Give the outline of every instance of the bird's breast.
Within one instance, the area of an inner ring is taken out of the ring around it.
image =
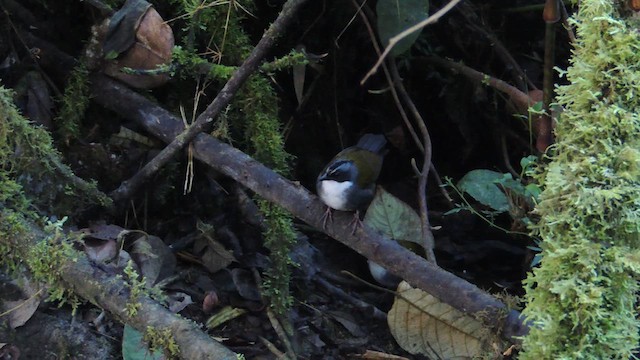
[[[351,206],[348,203],[349,194],[353,186],[353,182],[347,181],[340,182],[333,180],[323,180],[318,183],[317,187],[318,195],[325,204],[331,208],[342,211],[351,211],[356,209]]]

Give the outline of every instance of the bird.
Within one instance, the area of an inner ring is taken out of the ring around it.
[[[316,182],[317,192],[320,198],[328,207],[323,218],[323,228],[326,228],[327,220],[331,218],[331,209],[342,211],[355,211],[356,218],[359,222],[359,213],[365,211],[375,194],[376,182],[379,176],[382,166],[386,141],[384,135],[367,133],[360,138],[356,145],[347,148],[338,153],[325,167],[319,175]]]

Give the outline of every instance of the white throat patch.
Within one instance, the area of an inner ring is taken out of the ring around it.
[[[320,182],[318,192],[320,197],[325,204],[334,209],[344,211],[354,210],[347,207],[347,194],[354,183],[350,181],[338,182],[334,180],[324,180]]]

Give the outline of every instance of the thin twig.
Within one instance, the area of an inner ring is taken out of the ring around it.
[[[259,338],[265,346],[276,358],[277,359],[286,360],[290,360],[290,356],[289,358],[286,353],[284,353],[277,348],[277,346],[265,338],[261,336]]]
[[[424,148],[399,99],[397,92],[385,61],[381,64],[388,84],[389,84],[391,93],[397,108],[405,125],[416,145],[422,153],[424,152]],[[382,53],[376,37],[368,18],[372,16],[370,9],[364,5],[360,6],[356,0],[352,0],[352,4],[356,7],[358,12],[368,31],[374,49],[379,57],[381,57]],[[367,11],[367,14],[364,14],[363,10]]]
[[[386,80],[389,85],[392,96],[403,121],[413,140],[420,152],[424,154],[425,150],[423,145],[408,117],[405,110],[400,101],[396,88],[385,61],[382,65]],[[364,6],[360,7],[356,0],[352,0],[352,4],[357,8],[366,27],[370,36],[372,44],[378,56],[381,56],[381,50],[378,44],[377,38],[368,18],[374,16],[368,6]],[[441,193],[451,206],[453,206],[453,200],[443,186],[443,183],[433,163],[431,163],[431,169],[430,170],[438,185]],[[363,10],[367,12],[367,14],[363,14]]]
[[[268,318],[272,326],[272,327],[287,350],[284,355],[286,359],[296,359],[297,357],[290,341],[288,335],[277,316],[275,314],[271,309],[272,308],[267,308],[267,312]]]
[[[516,87],[502,80],[478,71],[460,63],[434,56],[424,57],[423,59],[438,66],[461,74],[472,80],[489,86],[497,90],[506,94],[519,112],[526,114],[529,107],[537,102],[526,93],[525,93]]]
[[[423,28],[428,25],[436,22],[456,5],[462,0],[451,0],[449,3],[435,13],[419,23],[412,26],[391,38],[390,37],[389,44],[385,49],[383,53],[373,67],[365,76],[361,81],[361,85],[367,81],[369,77],[376,73],[379,67],[389,53],[397,43],[407,36]]]
[[[436,259],[433,251],[434,245],[434,239],[430,224],[428,217],[428,209],[426,199],[426,189],[429,171],[431,167],[432,147],[429,132],[424,121],[415,104],[405,89],[394,61],[389,62],[390,71],[394,79],[394,83],[402,99],[411,112],[417,125],[423,137],[424,153],[422,170],[416,172],[419,177],[418,186],[418,198],[419,202],[421,223],[423,242],[427,260],[436,265]]]
[[[212,102],[191,126],[187,128],[168,145],[153,159],[131,178],[121,184],[119,188],[112,192],[111,195],[115,202],[120,202],[125,199],[130,198],[133,192],[137,189],[174,157],[176,153],[182,149],[195,138],[198,134],[206,129],[213,120],[230,102],[235,94],[249,77],[256,71],[262,59],[270,49],[289,23],[294,19],[296,13],[307,0],[288,0],[285,4],[277,17],[248,57],[220,91]]]
[[[505,135],[503,131],[500,135],[501,145],[501,149],[505,166],[515,179],[520,179],[520,174],[517,173],[513,167],[510,162],[510,158]]]

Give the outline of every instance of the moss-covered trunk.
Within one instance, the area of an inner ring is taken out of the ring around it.
[[[624,2],[608,0],[583,0],[574,19],[578,37],[570,67],[565,74],[570,84],[558,88],[558,102],[564,109],[556,127],[557,143],[552,151],[552,160],[544,174],[544,191],[537,209],[542,218],[538,228],[543,241],[543,262],[526,281],[527,316],[534,324],[524,343],[523,359],[628,359],[638,346],[639,325],[636,312],[640,260],[640,32]]]

